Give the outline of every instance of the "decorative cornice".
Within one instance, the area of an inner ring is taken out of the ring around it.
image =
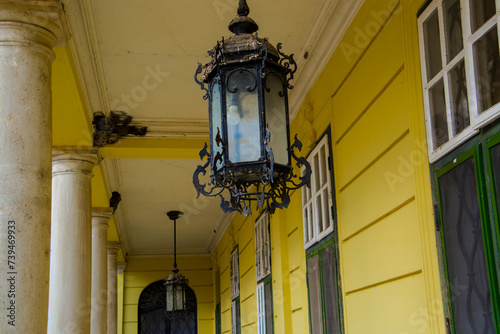
[[[219,220],[216,225],[216,233],[213,234],[209,240],[207,245],[207,249],[211,254],[215,248],[222,238],[226,231],[232,220],[236,214],[235,212],[231,213],[222,213]]]
[[[294,119],[303,103],[307,95],[326,65],[358,11],[364,2],[364,0],[353,0],[349,1],[331,0],[326,0],[319,12],[314,25],[310,30],[303,48],[297,56],[298,71],[294,80],[294,88],[290,93],[289,103],[290,109],[290,120]],[[307,51],[308,56],[306,60],[304,56]]]
[[[188,138],[195,139],[199,138],[204,139],[209,137],[209,123],[208,119],[163,119],[141,118],[134,118],[130,125],[137,125],[146,126],[148,130],[145,136],[147,138],[170,138],[174,139],[179,138]]]

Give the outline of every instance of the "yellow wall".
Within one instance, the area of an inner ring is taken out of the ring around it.
[[[303,107],[292,125],[292,135],[297,132],[306,149],[301,154],[306,155],[329,126],[332,134],[331,148],[333,153],[338,242],[345,334],[372,334],[445,333],[431,198],[419,69],[418,42],[416,27],[417,12],[424,0],[366,0],[320,76],[307,96]],[[230,252],[239,245],[241,321],[243,334],[257,332],[254,226],[259,213],[254,209],[254,214],[247,218],[237,214],[218,243],[209,261],[203,258],[186,258],[186,262],[179,261],[180,268],[190,279],[199,299],[200,333],[214,333],[214,299],[221,302],[222,333],[231,333]],[[305,253],[303,243],[301,192],[292,193],[290,208],[275,213],[270,219],[274,321],[275,333],[300,334],[309,332]],[[124,333],[135,333],[137,329],[137,300],[143,287],[166,276],[170,261],[163,259],[136,258],[128,261],[124,295]],[[220,272],[220,292],[213,288],[214,274]]]
[[[331,127],[338,229],[343,308],[345,332],[351,334],[382,333],[445,333],[432,211],[418,57],[418,41],[416,29],[417,11],[424,1],[394,1],[366,0],[319,78],[309,93],[303,107],[292,126],[292,134],[298,133],[306,148],[306,154],[329,126]],[[293,194],[289,209],[277,212],[271,219],[272,265],[275,333],[309,333],[305,256],[302,225],[301,195],[298,191]],[[242,328],[242,333],[256,333],[255,266],[253,225],[259,213],[247,218],[237,215],[216,248],[213,258],[221,273],[222,333],[231,331],[229,254],[239,244]],[[312,117],[304,116],[307,107],[312,107]],[[312,128],[306,121],[312,118]]]
[[[152,283],[166,278],[171,272],[173,261],[173,257],[128,257],[127,264],[123,279],[124,284],[123,295],[123,334],[137,334],[138,301],[141,293],[145,287]],[[210,256],[178,256],[177,261],[179,272],[185,276],[189,281],[189,285],[195,293],[198,304],[198,325],[199,333],[213,333],[214,329],[214,313],[215,307],[214,302],[212,265]]]

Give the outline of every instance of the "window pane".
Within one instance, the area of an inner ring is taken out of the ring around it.
[[[323,220],[324,228],[322,229],[326,230],[329,227],[331,223],[330,216],[330,209],[328,201],[328,189],[326,186],[322,194],[322,198],[323,204],[322,202],[323,212]]]
[[[445,100],[444,91],[444,87],[443,80],[439,80],[429,91],[429,100],[431,116],[431,121],[432,133],[434,149],[436,149],[440,146],[445,143],[449,140]]]
[[[322,198],[321,193],[316,197],[315,202],[316,200],[316,213],[315,213],[317,216],[316,226],[318,227],[318,233],[319,233],[323,232],[324,228],[323,217]]]
[[[493,176],[493,180],[495,187],[495,192],[497,208],[500,212],[500,144],[495,145],[497,146],[492,147],[490,151],[492,163]]]
[[[434,13],[429,16],[423,25],[424,36],[425,50],[425,57],[427,72],[427,80],[430,81],[442,68],[441,50],[440,41],[438,14],[437,10],[435,10]]]
[[[281,77],[274,72],[268,72],[264,80],[265,89],[264,92],[265,98],[266,124],[270,132],[270,140],[269,145],[272,150],[274,157],[274,162],[279,164],[288,165],[288,156],[287,145],[288,145],[286,117],[286,108],[284,91],[285,91],[284,85]]]
[[[271,283],[269,282],[265,284],[265,306],[266,328],[266,334],[272,334],[273,332],[273,317],[272,304],[273,304],[272,300],[272,296]]]
[[[470,0],[471,22],[472,31],[474,32],[480,27],[489,19],[494,15],[496,11],[495,6],[495,0]]]
[[[312,168],[313,168],[313,173],[312,171],[314,183],[313,190],[315,192],[316,192],[320,189],[321,185],[320,180],[320,165],[319,154],[315,154],[314,157],[313,161],[314,164]]]
[[[460,0],[443,0],[443,6],[445,22],[446,39],[446,43],[448,58],[448,64],[463,48],[462,25],[461,15]]]
[[[495,25],[494,27],[477,41],[475,42],[473,47],[474,55],[478,105],[478,109],[479,113],[483,112],[500,101],[500,61],[497,28]]]
[[[308,279],[309,295],[310,315],[310,319],[312,334],[323,334],[322,314],[321,297],[321,293],[319,265],[319,255],[315,255],[307,259],[307,271]]]
[[[324,146],[320,149],[319,154],[320,156],[319,161],[321,162],[320,171],[321,175],[320,176],[321,182],[321,186],[325,185],[327,182],[327,167],[326,165],[327,161],[326,159],[327,155],[325,151],[326,151],[326,146]]]
[[[334,246],[332,245],[321,251],[323,286],[325,305],[325,310],[327,333],[339,333],[339,321],[336,276],[336,266],[334,254]]]
[[[495,333],[492,317],[492,311],[490,293],[488,282],[480,216],[478,195],[475,176],[474,159],[470,158],[439,178],[443,224],[443,230],[449,285],[449,299],[451,303],[454,325],[457,334],[480,333],[484,334]]]
[[[261,157],[259,117],[257,79],[255,70],[235,70],[228,75],[227,81],[226,104],[228,136],[228,146],[229,160],[234,163],[238,162],[255,161]]]
[[[465,65],[464,61],[460,61],[449,73],[449,82],[451,90],[451,105],[453,121],[453,134],[456,135],[458,134],[470,125],[468,101],[467,96],[467,90],[465,72]]]

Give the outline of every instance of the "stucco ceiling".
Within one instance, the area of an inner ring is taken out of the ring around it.
[[[75,67],[79,77],[86,111],[89,118],[97,111],[121,110],[130,114],[136,122],[149,126],[151,138],[132,142],[124,139],[113,147],[113,154],[102,163],[109,191],[120,191],[123,200],[115,218],[125,253],[129,255],[150,255],[172,253],[172,226],[166,215],[167,210],[180,210],[186,213],[179,221],[178,236],[178,253],[206,253],[211,251],[229,217],[219,209],[219,200],[196,199],[192,179],[193,171],[199,163],[198,157],[190,147],[188,152],[183,140],[208,137],[207,104],[202,98],[202,92],[192,79],[198,62],[205,63],[209,60],[206,52],[223,36],[231,36],[226,26],[236,14],[237,0],[198,0],[182,1],[160,0],[93,0],[83,1],[63,0],[71,36],[70,45],[74,55]],[[282,42],[284,52],[295,55],[301,72],[308,61],[305,56],[310,54],[340,3],[353,13],[356,9],[337,0],[249,0],[250,15],[259,25],[259,37],[268,37],[273,45]],[[156,149],[171,145],[178,145],[167,152]],[[172,144],[162,142],[173,138],[182,139]],[[327,53],[318,55],[317,59],[328,57]],[[321,67],[318,59],[311,66]],[[144,157],[144,151],[154,152]]]

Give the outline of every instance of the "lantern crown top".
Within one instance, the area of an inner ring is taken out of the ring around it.
[[[228,28],[232,32],[237,35],[244,34],[252,34],[258,30],[258,26],[255,21],[248,16],[250,11],[248,6],[246,0],[239,0],[239,6],[237,12],[238,16],[231,21]]]

